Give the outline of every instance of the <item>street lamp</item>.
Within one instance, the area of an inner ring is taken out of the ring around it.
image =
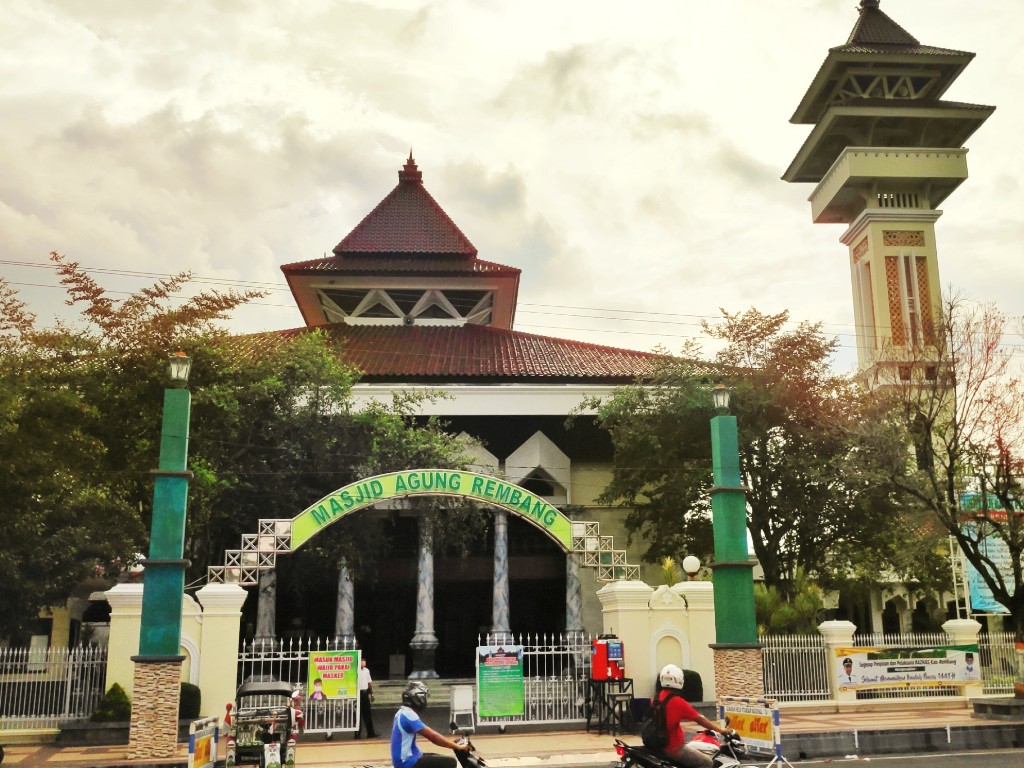
[[[757,648],[757,633],[753,591],[753,564],[748,554],[745,489],[741,480],[736,417],[728,414],[730,391],[724,384],[719,384],[711,391],[717,414],[711,420],[712,453],[713,463],[712,514],[715,561],[712,566],[713,574],[716,632],[716,648]]]
[[[144,568],[139,654],[131,659],[135,662],[132,720],[129,738],[129,752],[133,759],[148,757],[169,757],[175,754],[180,673],[183,657],[180,653],[181,618],[185,568],[190,564],[183,556],[188,485],[193,473],[186,469],[191,397],[186,385],[192,361],[183,351],[170,355],[169,366],[171,386],[165,389],[158,468],[153,470],[154,490],[149,555],[143,562]]]

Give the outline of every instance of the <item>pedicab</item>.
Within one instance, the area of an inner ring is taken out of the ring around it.
[[[294,767],[297,738],[302,728],[301,695],[287,682],[246,682],[237,689],[234,703],[228,703],[225,725],[227,731],[225,764],[226,768],[238,765],[257,765],[261,768]]]

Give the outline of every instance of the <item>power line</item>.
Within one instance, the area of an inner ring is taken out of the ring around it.
[[[715,314],[678,313],[668,312],[523,302],[518,304],[516,313],[523,314],[576,318],[603,321],[666,325],[700,326],[702,321],[720,321],[722,316]],[[557,326],[533,323],[519,326],[544,331],[570,331],[584,333],[612,333],[622,335],[703,340],[709,338],[702,334],[679,334],[649,331]],[[189,281],[198,284],[220,286],[230,289],[290,292],[290,288],[280,283],[209,277],[190,275]],[[83,272],[158,280],[174,278],[174,274],[149,271],[79,266]],[[865,333],[873,332],[874,326],[840,323],[822,323],[822,328],[853,329],[833,332],[833,336],[856,339],[859,330]],[[55,269],[54,263],[0,259],[0,264],[33,268]],[[295,305],[270,302],[252,301],[241,306],[254,306],[292,309]],[[60,284],[42,284],[10,281],[8,285],[56,289],[65,288]],[[1004,340],[999,346],[1011,348],[1011,354],[1019,354],[1018,345]],[[856,343],[844,343],[840,337],[838,346],[842,349],[857,349]],[[131,291],[104,290],[109,294],[132,295]],[[1006,319],[1024,321],[1024,316],[1012,315]],[[188,300],[187,296],[173,296],[180,301]],[[789,320],[791,326],[801,321]],[[575,314],[578,312],[595,313],[600,314]],[[549,310],[569,310],[553,312]]]

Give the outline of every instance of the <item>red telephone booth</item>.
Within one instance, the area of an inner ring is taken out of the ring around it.
[[[614,635],[601,635],[592,642],[591,678],[596,680],[619,679],[624,678],[624,656],[623,643]]]

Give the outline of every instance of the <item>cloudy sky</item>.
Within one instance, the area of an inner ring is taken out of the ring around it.
[[[266,287],[271,295],[232,317],[230,328],[242,332],[302,325],[278,268],[285,263],[317,257],[331,250],[397,183],[397,172],[412,148],[428,189],[478,248],[481,258],[523,268],[517,329],[645,350],[660,344],[674,351],[719,309],[790,310],[793,320],[819,321],[843,343],[836,367],[853,367],[852,311],[843,225],[812,225],[807,201],[811,185],[788,185],[779,178],[810,130],[787,122],[830,47],[844,43],[856,20],[856,0],[558,0],[412,0],[260,2],[256,0],[5,0],[0,6],[0,270],[43,321],[53,317],[63,297],[46,257],[54,249],[91,268],[110,291],[131,291],[161,276],[187,269],[208,286]],[[1017,321],[1024,315],[1024,156],[1020,141],[1024,100],[1024,20],[1017,0],[883,0],[881,8],[924,44],[977,52],[977,57],[945,97],[999,107],[968,143],[971,178],[946,201],[938,226],[941,281],[975,300],[992,300]]]

